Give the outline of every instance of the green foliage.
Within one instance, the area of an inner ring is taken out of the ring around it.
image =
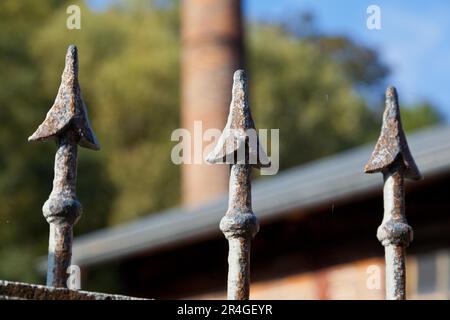
[[[174,144],[169,140],[172,130],[179,127],[179,35],[178,6],[167,3],[157,8],[147,1],[121,1],[105,12],[93,12],[80,1],[70,1],[82,7],[82,30],[66,30],[66,8],[68,1],[2,0],[0,6],[0,201],[0,278],[25,281],[38,281],[34,267],[37,257],[47,254],[48,226],[41,213],[41,208],[52,188],[54,143],[27,144],[27,138],[41,122],[52,104],[59,84],[67,46],[72,43],[78,45],[80,62],[80,84],[92,124],[102,146],[101,152],[81,150],[79,156],[78,194],[86,212],[75,228],[75,235],[119,223],[177,204],[179,197],[179,168],[170,162],[170,151]],[[376,53],[345,39],[304,38],[282,31],[279,27],[255,25],[249,31],[247,44],[253,114],[259,128],[280,128],[281,166],[287,168],[347,148],[376,137],[379,129],[379,114],[374,115],[363,99],[355,90],[355,86],[362,84],[370,87],[382,79],[387,72],[379,62]],[[435,123],[439,117],[430,106],[403,109],[404,126],[410,129]],[[114,275],[104,276],[106,283]]]
[[[178,23],[176,10],[171,11],[144,9],[142,2],[135,2],[133,6],[115,8],[101,14],[91,12],[83,7],[82,31],[76,32],[59,27],[65,24],[66,15],[62,12],[58,14],[42,29],[33,41],[33,49],[37,60],[42,61],[42,86],[50,97],[54,95],[63,65],[65,48],[71,43],[77,43],[80,60],[80,81],[83,95],[89,110],[92,123],[102,146],[100,154],[95,156],[105,178],[109,179],[115,192],[97,196],[104,200],[102,209],[92,210],[92,215],[108,214],[108,222],[114,224],[135,218],[156,210],[176,204],[179,196],[178,186],[178,170],[170,160],[171,141],[170,134],[178,125],[179,93],[178,87],[179,65]],[[91,176],[94,169],[86,166],[85,171],[80,169],[80,181]],[[87,204],[80,194],[81,203]],[[90,187],[99,184],[93,182]]]
[[[443,122],[443,116],[433,107],[428,103],[423,103],[403,108],[402,107],[401,113],[402,121],[404,129],[408,132],[416,130],[422,128],[434,125]]]
[[[380,61],[380,57],[374,49],[361,46],[354,42],[350,39],[342,36],[316,36],[307,40],[311,42],[319,49],[321,54],[328,56],[342,67],[342,72],[353,85],[366,86],[372,86],[377,84],[381,81],[388,75],[389,69]]]
[[[27,144],[27,138],[37,124],[34,120],[42,116],[36,107],[48,104],[48,99],[36,86],[39,76],[39,67],[30,54],[30,42],[36,31],[36,26],[46,20],[64,1],[53,1],[39,2],[30,0],[24,1],[5,0],[0,2],[0,166],[0,262],[0,278],[7,278],[13,280],[32,281],[37,279],[34,268],[36,253],[45,251],[48,226],[42,216],[40,209],[51,186],[52,166],[51,145],[35,148]]]
[[[319,50],[319,54],[330,58],[342,67],[342,75],[346,77],[351,81],[353,86],[363,87],[367,86],[371,87],[380,83],[389,74],[389,68],[381,61],[380,56],[377,51],[372,48],[361,46],[348,37],[339,35],[329,35],[325,34],[317,27],[314,15],[310,12],[299,12],[295,11],[283,17],[283,21],[279,23],[281,29],[285,31],[285,34],[289,34],[312,44]]]
[[[42,215],[41,208],[51,190],[55,147],[52,143],[28,144],[27,138],[41,122],[52,104],[58,88],[64,64],[64,56],[68,45],[73,42],[78,46],[80,59],[80,83],[94,129],[102,145],[102,151],[98,153],[81,149],[79,156],[78,195],[85,209],[82,218],[75,228],[75,235],[133,218],[166,207],[176,205],[178,198],[178,169],[170,161],[171,142],[169,137],[172,130],[178,126],[178,23],[176,10],[152,10],[138,2],[103,13],[93,13],[79,1],[82,11],[82,30],[67,30],[66,25],[66,7],[62,1],[47,2],[45,6],[35,1],[18,2],[13,0],[0,3],[0,65],[2,72],[0,79],[0,193],[0,240],[2,244],[0,251],[0,278],[25,281],[38,281],[34,267],[36,258],[47,253],[48,225]]]

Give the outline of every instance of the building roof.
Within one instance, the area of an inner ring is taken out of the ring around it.
[[[253,209],[262,224],[281,218],[295,210],[299,211],[363,196],[381,190],[382,178],[379,174],[368,175],[363,173],[363,167],[369,158],[375,144],[363,146],[284,171],[275,176],[255,182],[252,189]],[[144,252],[149,252],[214,237],[221,236],[218,225],[227,208],[227,195],[193,209],[180,207],[163,211],[124,225],[97,231],[75,238],[73,250],[73,263],[81,266],[85,266],[120,259]],[[450,172],[450,126],[439,126],[408,135],[409,146],[419,168],[426,179],[444,172]]]

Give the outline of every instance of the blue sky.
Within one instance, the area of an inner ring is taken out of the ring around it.
[[[439,109],[446,117],[447,121],[450,121],[450,18],[450,0],[435,0],[431,1],[419,0],[405,0],[399,1],[377,0],[370,1],[359,0],[243,0],[245,18],[252,20],[281,20],[286,15],[296,11],[309,11],[314,14],[319,30],[329,34],[343,34],[359,42],[377,49],[383,60],[391,69],[390,83],[396,86],[399,92],[400,101],[409,104],[417,103],[425,100],[429,101]],[[370,30],[366,27],[367,7],[372,4],[381,7],[381,30]],[[88,0],[92,7],[100,9],[111,0]]]
[[[344,34],[360,42],[377,49],[381,55],[384,62],[390,66],[392,71],[389,82],[397,87],[401,101],[409,104],[427,100],[433,103],[450,121],[450,94],[449,90],[450,74],[450,0],[435,0],[431,1],[419,0],[412,1],[364,0],[280,0],[276,1],[264,0],[244,0],[244,12],[248,19],[282,19],[284,15],[297,10],[302,11],[311,11],[315,15],[319,29],[330,34]],[[366,8],[372,4],[378,5],[381,10],[381,30],[369,30],[366,26],[367,13]]]

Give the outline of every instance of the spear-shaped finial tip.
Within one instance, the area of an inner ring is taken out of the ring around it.
[[[385,111],[383,115],[383,122],[380,136],[370,159],[364,168],[365,173],[370,173],[381,172],[387,169],[400,157],[405,169],[405,177],[415,180],[421,179],[422,177],[409,150],[405,134],[403,130],[401,122],[397,91],[394,86],[389,86],[386,91]]]
[[[69,73],[75,76],[75,78],[78,74],[78,51],[76,46],[72,44],[70,44],[67,50],[65,62],[65,67],[63,76],[63,78],[65,73]]]
[[[68,47],[67,54],[69,54],[69,52],[72,56],[76,56],[77,54],[77,49],[76,45],[72,44],[71,43]]]
[[[222,133],[216,146],[212,152],[207,156],[206,161],[210,163],[226,163],[230,164],[241,163],[246,163],[258,168],[270,166],[270,161],[260,144],[250,110],[248,99],[247,77],[245,71],[241,69],[234,72],[233,79],[232,100],[230,106],[230,110],[226,126]],[[245,159],[240,159],[245,156]]]
[[[63,134],[68,130],[72,130],[77,133],[79,139],[78,144],[83,147],[96,150],[100,150],[100,146],[90,125],[85,104],[82,98],[78,80],[78,57],[76,45],[70,45],[68,48],[65,61],[65,66],[57,96],[54,103],[43,122],[33,134],[29,137],[28,141],[40,141],[59,136]]]
[[[76,46],[72,44],[70,45],[69,45],[67,50],[66,57],[66,64],[68,64],[70,62],[78,62],[78,51]]]
[[[235,83],[238,82],[247,82],[247,79],[245,71],[243,69],[239,69],[234,72],[233,79]]]
[[[397,102],[398,97],[396,88],[393,86],[391,85],[387,87],[386,92],[386,98],[392,98],[396,100]]]

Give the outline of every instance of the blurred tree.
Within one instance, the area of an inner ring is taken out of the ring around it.
[[[172,144],[170,137],[172,130],[178,127],[179,97],[179,79],[178,6],[155,10],[148,1],[121,2],[104,13],[94,13],[82,6],[82,31],[76,32],[63,28],[66,14],[56,14],[34,39],[33,45],[35,56],[41,63],[42,73],[41,82],[48,95],[52,94],[57,86],[58,76],[63,66],[65,49],[69,43],[76,43],[79,49],[80,65],[80,80],[82,91],[89,109],[93,127],[102,145],[101,154],[97,155],[114,187],[116,195],[91,192],[92,197],[105,204],[105,208],[99,210],[108,213],[107,203],[111,204],[108,221],[113,225],[165,207],[176,205],[179,199],[178,170],[170,159]],[[86,168],[83,174],[90,175],[92,170]],[[89,209],[92,215],[98,214],[95,210]],[[79,223],[91,223],[86,218]],[[87,153],[79,156],[87,157]]]
[[[37,252],[45,252],[47,234],[43,231],[48,227],[40,209],[51,186],[51,146],[41,146],[41,148],[34,148],[27,143],[27,138],[37,124],[34,120],[39,114],[38,106],[48,105],[49,99],[35,86],[39,75],[38,67],[30,54],[29,46],[37,25],[43,23],[64,1],[52,1],[40,2],[29,0],[20,1],[6,0],[0,2],[0,171],[0,244],[0,278],[6,278],[27,281],[35,280],[34,260]],[[49,188],[42,188],[45,184]]]
[[[305,40],[294,38],[280,28],[255,26],[250,32],[249,38],[250,44],[249,59],[251,74],[251,94],[256,121],[261,128],[280,128],[280,168],[287,168],[361,143],[375,136],[379,128],[377,122],[361,97],[357,95],[352,86],[354,82],[345,76],[345,65],[330,54],[325,54],[316,46]]]
[[[442,123],[444,118],[442,114],[439,113],[437,109],[433,107],[430,103],[424,102],[424,103],[412,105],[402,109],[402,114],[401,114],[403,126],[406,132],[410,132],[422,127],[425,127],[435,125],[439,123]]]
[[[43,118],[52,104],[59,84],[67,46],[73,42],[79,47],[81,88],[88,108],[93,127],[102,145],[102,151],[98,153],[80,151],[78,196],[85,207],[85,214],[75,228],[76,235],[108,225],[123,222],[179,203],[179,168],[170,162],[171,131],[179,126],[179,26],[177,1],[158,1],[157,7],[148,1],[115,1],[116,5],[103,12],[93,12],[80,1],[69,1],[82,7],[81,30],[67,30],[66,25],[66,1],[2,0],[0,4],[0,200],[0,278],[25,281],[37,281],[33,267],[35,258],[46,253],[48,226],[40,210],[52,187],[54,147],[51,143],[29,145],[26,140]],[[285,168],[376,138],[379,128],[380,115],[371,110],[355,88],[362,83],[371,86],[383,79],[386,74],[376,52],[343,38],[322,43],[323,39],[300,36],[272,25],[254,25],[248,34],[248,62],[253,112],[259,128],[280,128],[281,166]],[[440,118],[430,106],[402,109],[405,128],[412,129],[435,123]]]
[[[376,50],[356,43],[351,39],[345,36],[339,35],[331,35],[323,33],[317,26],[315,16],[311,12],[293,11],[286,16],[279,24],[285,35],[290,35],[307,42],[317,47],[321,56],[332,58],[334,62],[342,66],[342,73],[351,81],[353,86],[363,87],[367,86],[371,87],[381,84],[389,72],[389,68],[381,61],[381,57]]]
[[[309,39],[310,42],[317,46],[320,51],[321,55],[329,57],[335,62],[342,66],[342,72],[354,86],[373,86],[379,84],[385,79],[389,72],[388,67],[381,61],[378,53],[373,49],[359,45],[350,39],[343,36],[317,36]]]
[[[313,15],[295,13],[294,17],[301,17],[278,24],[252,25],[248,36],[249,54],[247,59],[251,73],[251,94],[256,122],[260,128],[280,128],[280,168],[284,169],[378,138],[384,105],[385,79],[390,69],[384,64],[375,50],[358,44],[343,36],[331,36],[322,34],[315,25]],[[412,130],[438,123],[442,118],[431,105],[402,107],[402,116],[405,128]],[[370,91],[378,93],[371,96]]]

